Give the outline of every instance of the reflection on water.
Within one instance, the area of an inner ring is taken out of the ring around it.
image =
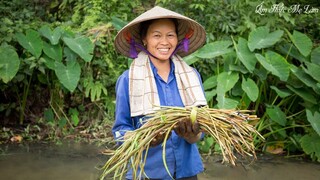
[[[38,145],[40,144],[24,146],[18,145],[1,145],[0,148],[0,166],[0,179],[7,180],[97,180],[100,172],[98,169],[106,160],[105,156],[101,155],[97,147],[93,145],[79,144],[74,144],[64,144],[59,146],[55,145]]]
[[[102,166],[106,161],[106,156],[100,154],[101,149],[94,145],[82,144],[68,143],[59,146],[46,144],[18,145],[0,145],[0,179],[7,180],[41,180],[45,179],[50,180],[98,180],[101,172],[97,168]],[[252,164],[239,163],[236,167],[231,167],[220,163],[219,158],[212,158],[204,160],[206,171],[200,175],[199,180],[270,180],[268,179],[277,180],[316,180],[320,179],[320,163],[305,162],[290,160],[282,158],[264,156],[257,159],[259,160]]]
[[[219,162],[216,162],[211,158],[205,161],[205,166],[206,170],[201,176],[201,180],[320,180],[320,163],[307,162],[298,160],[288,159],[281,157],[273,157],[265,155],[257,158],[259,159],[253,163],[238,163],[234,168],[229,165],[224,165]]]

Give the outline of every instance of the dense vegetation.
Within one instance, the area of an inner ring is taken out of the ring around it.
[[[198,69],[202,76],[207,99],[211,107],[224,108],[253,109],[261,119],[254,124],[267,140],[255,139],[257,150],[272,153],[309,157],[320,162],[320,108],[319,104],[320,96],[320,19],[319,2],[302,0],[298,1],[285,0],[280,3],[274,0],[263,1],[207,0],[186,1],[182,0],[150,0],[146,2],[135,0],[115,0],[106,2],[102,0],[12,0],[11,2],[0,1],[0,106],[1,142],[20,140],[42,140],[57,141],[66,138],[94,140],[104,144],[110,137],[110,126],[114,119],[115,83],[118,77],[128,66],[130,60],[114,52],[113,40],[118,30],[129,21],[154,5],[159,5],[193,18],[203,25],[207,32],[207,42],[205,46],[186,58],[187,62]],[[219,152],[219,148],[212,138],[206,137],[198,146],[203,153]]]

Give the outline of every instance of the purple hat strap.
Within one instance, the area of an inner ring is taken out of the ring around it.
[[[135,42],[134,38],[132,38],[130,33],[128,32],[127,31],[124,35],[126,40],[130,45],[129,56],[130,58],[134,59],[138,57],[137,49],[141,49],[139,50],[143,51],[149,55],[155,58],[157,58],[149,52],[149,51],[145,49],[145,47],[140,44]]]
[[[192,36],[194,32],[194,30],[190,28],[189,27],[189,31],[188,31],[185,36],[180,42],[177,46],[173,53],[171,54],[170,58],[174,55],[176,54],[179,49],[183,48],[184,51],[187,52],[189,51],[189,40]]]

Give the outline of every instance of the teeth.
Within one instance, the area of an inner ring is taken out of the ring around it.
[[[159,51],[164,52],[168,52],[170,50],[167,48],[163,49],[158,49]]]

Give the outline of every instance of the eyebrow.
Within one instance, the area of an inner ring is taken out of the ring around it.
[[[161,33],[161,31],[157,30],[155,30],[150,33]],[[166,33],[175,33],[177,32],[173,30],[168,32]]]

